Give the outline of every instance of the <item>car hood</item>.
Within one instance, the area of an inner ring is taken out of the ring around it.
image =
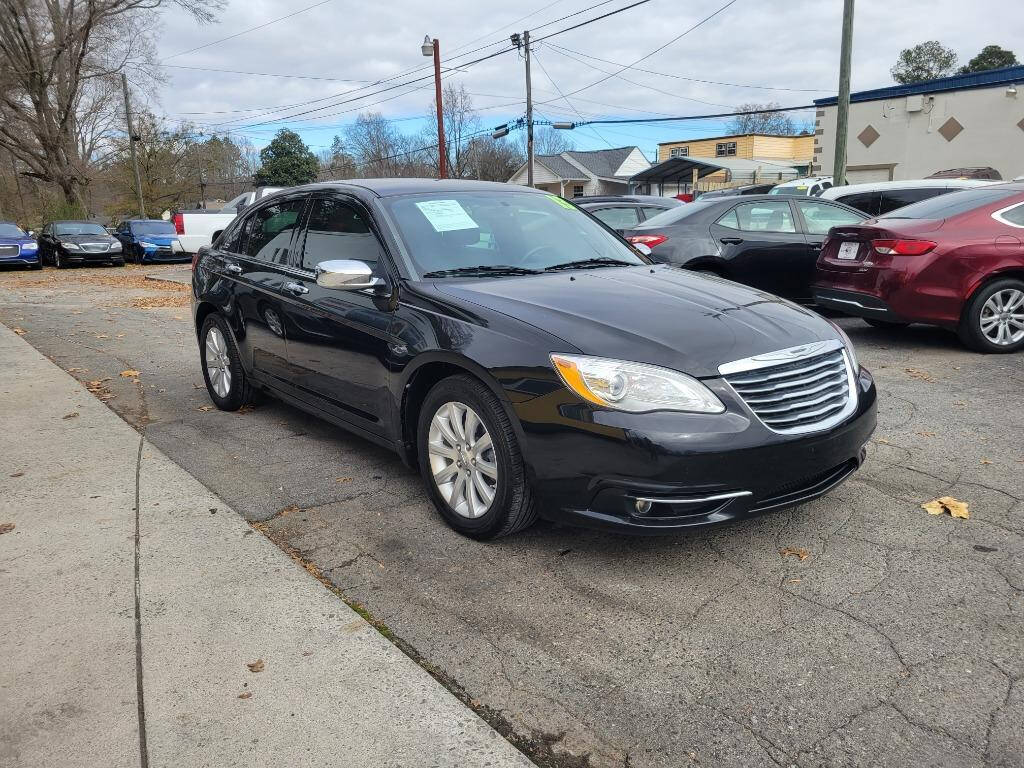
[[[0,244],[8,245],[15,244],[23,244],[35,242],[35,238],[26,236],[0,236]]]
[[[772,295],[716,277],[706,276],[668,266],[623,268],[617,267],[519,277],[436,283],[436,290],[519,319],[566,341],[585,354],[659,365],[700,377],[717,377],[720,364],[816,341],[840,338],[834,327],[817,314]]]
[[[136,242],[148,242],[160,245],[168,245],[179,239],[177,233],[150,234],[136,235],[134,238]]]
[[[70,234],[68,235],[56,235],[57,239],[61,242],[69,242],[78,244],[85,243],[108,243],[117,242],[116,239],[108,234]]]

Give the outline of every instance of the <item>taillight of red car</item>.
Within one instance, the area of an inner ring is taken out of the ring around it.
[[[650,249],[667,241],[669,237],[658,234],[656,235],[640,235],[630,236],[626,238],[630,243],[635,245],[640,244],[647,246]]]
[[[892,255],[915,256],[926,254],[936,247],[937,243],[928,240],[910,239],[875,239],[870,242],[875,251],[883,255]]]

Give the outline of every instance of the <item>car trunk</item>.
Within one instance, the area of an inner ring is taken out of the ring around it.
[[[873,224],[836,227],[831,230],[823,245],[818,262],[818,269],[837,272],[860,272],[866,269],[886,266],[892,262],[893,256],[914,254],[885,253],[878,250],[874,243],[928,243],[927,235],[941,228],[943,220],[918,220],[893,218],[872,220]]]

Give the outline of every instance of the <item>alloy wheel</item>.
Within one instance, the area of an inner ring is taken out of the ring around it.
[[[980,316],[980,331],[992,343],[1001,346],[1006,346],[1020,342],[1024,337],[1024,291],[1012,287],[994,292],[983,305]]]
[[[208,330],[205,346],[205,358],[210,384],[216,394],[222,398],[227,397],[231,389],[232,377],[227,345],[224,335],[218,327],[214,326]]]
[[[448,402],[438,408],[430,423],[427,448],[433,480],[442,497],[458,515],[469,518],[479,518],[489,510],[496,494],[499,474],[491,436],[477,413],[464,403]]]

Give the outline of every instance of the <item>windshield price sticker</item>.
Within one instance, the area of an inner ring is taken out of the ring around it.
[[[436,232],[441,232],[479,228],[478,224],[474,221],[456,200],[434,200],[414,203],[431,224]]]
[[[548,195],[547,197],[562,207],[570,210],[574,210],[574,206],[562,197],[555,195]]]

